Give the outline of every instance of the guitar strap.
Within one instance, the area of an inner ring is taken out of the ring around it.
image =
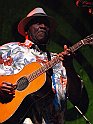
[[[48,60],[49,62],[51,60],[51,56],[49,51],[46,51]],[[51,77],[53,73],[53,69],[51,67],[48,71],[50,75]]]
[[[52,78],[51,77],[53,73],[53,69],[51,67],[50,69],[46,71],[46,80],[44,84],[44,85],[40,88],[41,89],[34,93],[35,95],[36,96],[41,97],[45,99],[44,96],[48,96],[45,94],[48,94],[48,92],[52,92],[52,89],[51,91],[52,87]],[[47,57],[49,62],[51,60],[51,56],[49,52],[47,51],[46,50]],[[52,94],[53,94],[54,93],[52,93]]]

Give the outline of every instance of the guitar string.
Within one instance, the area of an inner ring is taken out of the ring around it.
[[[36,78],[49,69],[54,65],[60,61],[58,58],[59,57],[56,57],[50,61],[37,70],[35,71],[26,78],[30,81],[31,81],[35,79]]]

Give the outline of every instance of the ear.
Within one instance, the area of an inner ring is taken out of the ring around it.
[[[29,40],[28,39],[28,34],[29,33],[25,32],[26,36],[25,34],[25,39]]]

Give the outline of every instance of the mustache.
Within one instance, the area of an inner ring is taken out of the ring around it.
[[[38,29],[37,33],[42,32],[44,32],[47,36],[49,33],[50,32],[46,29]]]

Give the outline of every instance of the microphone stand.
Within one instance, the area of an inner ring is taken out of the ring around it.
[[[86,122],[86,124],[91,124],[91,123],[87,118],[82,112],[76,105],[73,105],[73,103],[69,100],[71,103],[76,109],[82,116]],[[69,99],[68,96],[67,99]]]
[[[92,124],[90,122],[86,117],[77,106],[74,106],[77,110],[82,116],[85,120],[86,122],[86,124]]]
[[[78,107],[71,102],[68,97],[67,96],[67,100],[69,100],[70,102],[76,109],[82,116],[86,122],[86,124],[91,124],[91,123],[87,118]]]

